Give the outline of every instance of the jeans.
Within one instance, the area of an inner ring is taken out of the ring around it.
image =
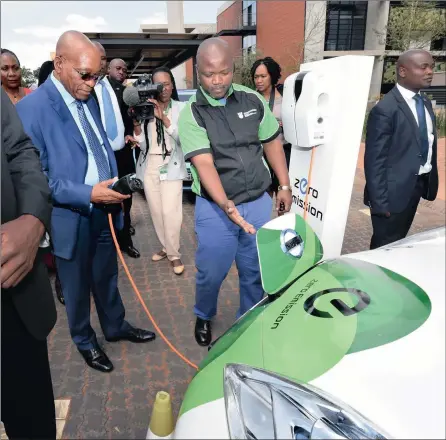
[[[219,290],[234,261],[238,269],[240,294],[240,306],[237,314],[238,318],[261,300],[264,294],[261,281],[260,270],[256,242],[256,236],[246,233],[229,219],[225,212],[214,203],[197,196],[195,210],[195,228],[198,244],[196,255],[196,303],[194,309],[196,316],[202,319],[209,320],[216,315]],[[271,219],[272,207],[272,201],[269,194],[265,193],[261,197],[254,201],[237,205],[237,209],[247,222],[253,225],[257,230]]]

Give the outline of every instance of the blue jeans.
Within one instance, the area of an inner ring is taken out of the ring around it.
[[[238,269],[240,294],[240,306],[237,314],[238,318],[261,300],[264,294],[261,282],[260,270],[256,242],[256,235],[247,234],[239,226],[235,225],[217,205],[201,197],[197,197],[195,209],[195,228],[198,244],[196,255],[196,303],[194,309],[196,316],[202,319],[209,320],[216,315],[219,290],[234,261]],[[266,193],[257,200],[237,205],[237,209],[247,222],[253,225],[257,230],[271,219],[272,205],[271,197]]]

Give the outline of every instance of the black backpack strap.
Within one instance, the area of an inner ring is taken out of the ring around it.
[[[272,112],[273,110],[275,98],[275,89],[273,86],[273,90],[272,88],[269,100],[269,107]]]

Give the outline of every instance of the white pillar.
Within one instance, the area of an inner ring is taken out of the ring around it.
[[[309,62],[323,59],[323,54],[325,47],[326,15],[326,1],[306,1],[305,20],[305,37],[304,60],[305,62]]]
[[[383,71],[385,51],[386,42],[385,40],[386,28],[388,21],[390,6],[390,1],[369,1],[368,4],[367,18],[364,50],[372,50],[380,52],[380,56],[375,56],[369,96],[369,101],[374,101],[379,98],[381,87]]]
[[[185,33],[184,26],[183,1],[170,1],[166,1],[167,9],[168,31],[170,33]],[[171,70],[174,76],[177,88],[182,89],[187,88],[186,83],[186,74],[185,62]]]

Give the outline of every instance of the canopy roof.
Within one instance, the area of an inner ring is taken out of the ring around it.
[[[181,34],[152,32],[154,33],[84,33],[90,40],[99,42],[105,49],[108,62],[116,58],[122,59],[127,63],[129,72],[129,77],[136,77],[144,73],[151,73],[155,68],[163,66],[167,67],[171,69],[181,64],[190,58],[195,56],[198,48],[202,41],[212,36],[212,34],[194,33],[187,33]]]

